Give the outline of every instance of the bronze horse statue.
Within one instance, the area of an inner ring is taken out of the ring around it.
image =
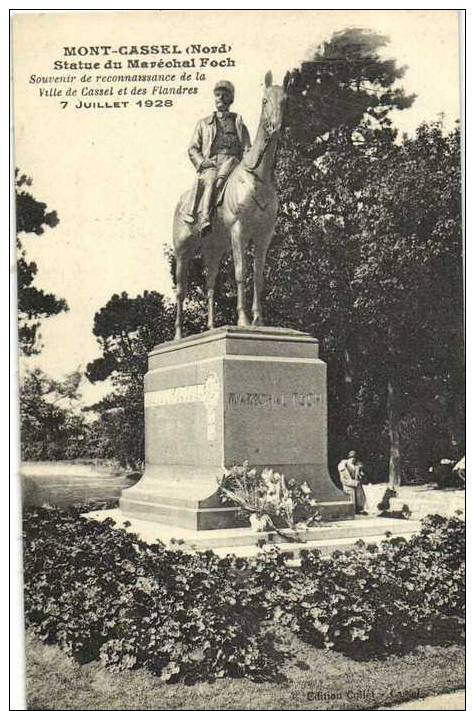
[[[273,174],[277,144],[282,124],[290,74],[286,75],[283,86],[272,85],[272,72],[266,73],[261,115],[255,141],[251,147],[229,177],[222,200],[215,210],[211,228],[200,237],[199,226],[183,221],[183,214],[189,199],[189,192],[182,194],[175,211],[173,229],[173,242],[176,261],[176,306],[175,339],[182,339],[183,303],[186,297],[189,261],[201,250],[206,272],[208,311],[208,329],[214,328],[214,291],[216,278],[223,255],[232,250],[237,288],[237,300],[238,326],[250,326],[245,306],[245,260],[247,244],[252,241],[254,245],[254,291],[252,309],[253,316],[252,325],[257,326],[263,325],[261,306],[264,267],[267,251],[273,236],[278,207],[276,188]]]

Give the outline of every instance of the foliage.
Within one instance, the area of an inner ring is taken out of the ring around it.
[[[222,559],[210,552],[190,554],[143,543],[136,537],[114,527],[110,518],[101,523],[79,517],[79,510],[62,511],[46,507],[24,511],[25,616],[28,627],[45,642],[57,644],[81,663],[97,659],[111,669],[146,668],[169,682],[183,679],[189,682],[227,676],[245,676],[259,680],[276,673],[277,658],[269,632],[271,620],[282,630],[291,630],[316,645],[336,649],[352,656],[385,654],[414,646],[434,634],[457,637],[464,612],[464,522],[435,516],[425,519],[421,533],[408,541],[399,538],[389,539],[380,546],[364,545],[325,559],[317,552],[305,552],[302,570],[287,567],[284,556],[275,550],[247,560],[229,556]]]
[[[27,371],[23,376],[20,383],[20,410],[21,456],[23,460],[45,460],[74,459],[85,455],[88,427],[81,412],[75,411],[75,405],[79,399],[78,391],[82,376],[77,370],[60,381],[50,378],[41,369],[36,368]]]
[[[246,582],[231,560],[222,560],[210,553],[189,555],[176,551],[165,551],[160,544],[148,546],[122,530],[114,530],[110,520],[100,523],[83,520],[75,513],[42,508],[27,512],[25,519],[25,606],[27,623],[43,641],[57,644],[75,659],[84,662],[99,658],[108,668],[121,669],[144,667],[160,675],[165,681],[207,679],[231,675],[263,678],[273,669],[266,636],[257,630],[264,611],[246,591]]]
[[[37,264],[27,260],[26,252],[18,235],[17,244],[19,254],[17,264],[18,311],[19,323],[19,344],[22,354],[28,356],[39,353],[41,349],[39,329],[41,319],[69,310],[66,301],[40,289],[33,284],[37,271]],[[44,233],[44,226],[54,228],[59,222],[56,211],[47,212],[47,204],[37,201],[23,186],[31,186],[32,182],[31,178],[19,173],[17,168],[15,175],[16,203],[16,221],[17,235],[23,232],[40,236]]]
[[[124,467],[139,468],[144,458],[143,377],[147,369],[147,356],[156,344],[173,337],[173,314],[169,303],[157,292],[145,292],[132,298],[125,292],[114,294],[104,307],[95,314],[93,332],[102,351],[102,356],[87,364],[86,375],[91,382],[103,381],[110,377],[113,388],[112,392],[89,409],[97,413],[99,418],[93,429],[93,440],[99,449],[103,448]]]
[[[125,375],[127,379],[133,377],[140,382],[147,365],[147,355],[157,343],[170,339],[172,334],[170,307],[162,295],[154,291],[131,297],[125,292],[113,295],[104,307],[95,314],[93,332],[102,351],[102,357],[88,364],[87,375],[91,382],[103,381],[113,373]]]
[[[84,409],[94,413],[98,416],[90,425],[88,441],[88,455],[92,457],[112,459],[125,469],[140,470],[144,459],[144,409],[143,400],[144,396],[142,384],[131,378],[129,382],[112,376],[113,391],[95,404]]]
[[[238,504],[242,513],[248,516],[254,514],[263,521],[265,527],[274,529],[279,525],[284,525],[290,528],[304,528],[309,525],[315,524],[320,518],[318,504],[311,494],[311,490],[307,482],[299,483],[292,479],[287,482],[284,476],[265,467],[260,473],[254,468],[250,469],[247,461],[241,465],[236,465],[229,470],[225,469],[222,477],[219,481],[219,491],[222,501]]]
[[[329,407],[330,453],[356,446],[368,464],[369,472],[392,444],[389,465],[401,469],[411,465],[427,466],[438,456],[446,456],[452,439],[463,449],[463,414],[462,287],[459,130],[445,133],[440,123],[420,126],[415,139],[405,139],[402,144],[388,143],[383,135],[374,134],[361,148],[349,142],[318,157],[307,175],[301,201],[284,203],[277,237],[269,261],[269,287],[268,308],[274,312],[274,322],[299,328],[320,338],[322,355],[329,365]],[[285,169],[281,177],[287,185],[293,174]]]
[[[464,618],[465,533],[464,523],[456,518],[447,519],[437,516],[431,516],[424,520],[421,533],[408,541],[398,538],[389,538],[379,547],[362,543],[357,547],[344,553],[336,551],[328,560],[312,551],[304,555],[302,576],[284,596],[276,614],[283,623],[291,624],[298,633],[317,644],[359,656],[365,656],[400,651],[430,638],[433,634],[458,638]]]
[[[364,140],[368,132],[374,127],[391,135],[391,124],[388,114],[393,110],[402,110],[411,106],[416,96],[407,96],[402,88],[393,85],[405,75],[405,67],[398,67],[395,59],[382,59],[380,54],[390,39],[372,30],[360,28],[348,28],[334,34],[310,54],[310,58],[293,71],[287,120],[293,143],[310,148],[317,137],[330,142],[337,136],[347,136],[355,140]]]
[[[362,258],[353,275],[352,286],[357,297],[354,301],[355,318],[379,347],[373,349],[386,380],[387,399],[387,418],[391,443],[404,437],[405,422],[411,418],[430,418],[440,432],[445,418],[445,440],[448,445],[451,435],[460,441],[463,424],[463,326],[460,135],[458,129],[444,135],[442,124],[420,125],[415,137],[387,151],[369,166],[369,177],[361,193],[358,220],[358,235]]]

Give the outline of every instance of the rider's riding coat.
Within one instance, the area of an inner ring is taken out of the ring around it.
[[[185,220],[192,223],[195,218],[195,213],[202,191],[202,221],[204,225],[209,224],[210,214],[215,186],[221,187],[229,175],[249,149],[251,145],[249,133],[240,115],[226,111],[221,112],[217,111],[197,123],[188,151],[189,156],[198,173],[198,177],[192,190],[186,212]],[[202,167],[205,160],[212,160],[212,165]]]
[[[198,121],[195,128],[188,150],[188,155],[198,172],[204,160],[212,157],[215,153],[219,152],[213,144],[218,133],[218,124],[225,120],[225,131],[226,135],[233,134],[237,139],[237,144],[240,148],[240,154],[236,156],[240,160],[245,152],[250,148],[251,144],[249,133],[240,115],[232,112],[214,112],[205,118]]]

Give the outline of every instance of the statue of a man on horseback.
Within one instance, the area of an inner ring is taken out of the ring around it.
[[[250,147],[251,143],[248,130],[239,114],[233,113],[229,109],[234,100],[234,86],[230,81],[222,80],[215,85],[214,92],[216,111],[197,123],[188,151],[189,158],[198,172],[191,194],[184,220],[191,225],[197,221],[202,232],[211,226],[211,216],[214,200],[219,194],[228,177]]]
[[[193,189],[181,195],[175,210],[173,226],[173,243],[176,260],[176,306],[175,339],[182,338],[183,305],[186,298],[189,264],[196,254],[201,253],[205,269],[208,306],[208,329],[214,328],[214,292],[216,279],[222,258],[226,253],[232,251],[237,289],[237,326],[242,327],[263,325],[261,297],[266,256],[274,231],[278,207],[277,190],[273,175],[278,140],[282,125],[290,76],[288,72],[282,86],[274,85],[270,70],[265,76],[260,119],[255,139],[251,147],[249,134],[240,116],[228,111],[234,97],[234,88],[230,82],[219,82],[214,89],[217,112],[198,122],[188,154],[199,173]],[[254,284],[251,321],[248,316],[245,294],[246,262],[246,248],[251,241],[254,246]]]

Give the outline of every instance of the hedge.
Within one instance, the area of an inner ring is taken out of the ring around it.
[[[223,559],[210,552],[192,554],[147,544],[122,529],[115,528],[111,518],[101,522],[83,519],[80,508],[65,510],[43,507],[24,511],[24,535],[25,617],[27,626],[46,643],[57,644],[69,655],[82,663],[98,659],[111,670],[146,668],[170,683],[180,679],[190,682],[228,676],[244,676],[259,680],[272,677],[278,672],[279,658],[275,644],[279,629],[287,628],[314,645],[329,647],[353,656],[377,656],[403,650],[427,640],[459,639],[464,617],[464,576],[465,524],[456,517],[429,516],[423,521],[421,533],[409,540],[388,537],[379,547],[361,542],[351,550],[323,558],[318,551],[304,552],[301,569],[287,567],[284,556],[275,549],[250,560],[229,556]]]

